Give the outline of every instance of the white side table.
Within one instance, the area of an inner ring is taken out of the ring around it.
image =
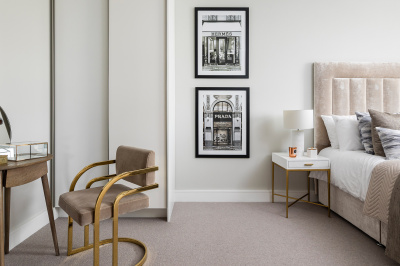
[[[325,157],[319,156],[316,158],[312,158],[305,156],[293,158],[289,157],[288,153],[282,152],[278,152],[276,153],[272,153],[272,204],[274,201],[274,196],[280,196],[286,198],[286,218],[288,218],[288,209],[294,204],[299,201],[310,203],[316,205],[322,206],[328,208],[328,217],[330,217],[330,160]],[[309,172],[312,171],[327,171],[328,195],[328,206],[314,202],[310,202],[310,183]],[[301,197],[297,198],[289,197],[289,172],[293,172],[295,171],[307,171],[308,193]],[[275,194],[274,189],[274,166],[276,165],[284,169],[286,173],[286,195]],[[289,205],[288,199],[294,199],[296,200]],[[303,200],[304,196],[308,196],[308,200]]]

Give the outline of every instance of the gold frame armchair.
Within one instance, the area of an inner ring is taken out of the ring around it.
[[[155,180],[155,172],[159,167],[154,166],[155,160],[155,155],[153,151],[124,146],[120,146],[117,150],[116,155],[116,160],[112,160],[94,163],[87,166],[78,173],[72,182],[70,187],[70,191],[61,195],[59,202],[60,207],[68,214],[68,245],[67,254],[68,256],[93,248],[93,265],[99,265],[99,247],[105,244],[112,243],[113,247],[112,252],[112,261],[114,266],[118,265],[118,242],[130,242],[141,246],[144,250],[144,254],[141,260],[135,265],[143,265],[147,258],[147,248],[145,244],[138,240],[130,238],[118,238],[118,215],[125,213],[143,209],[149,206],[149,197],[141,192],[157,188],[158,184],[154,182]],[[116,174],[94,178],[87,183],[85,190],[74,191],[76,184],[82,175],[90,169],[98,166],[114,164],[116,164]],[[73,220],[84,227],[84,246],[73,249]],[[100,221],[113,217],[113,235],[111,239],[100,240]],[[125,180],[140,186],[140,187],[133,189],[124,185],[115,183],[121,179]],[[102,187],[90,188],[93,183],[104,180],[109,180],[107,184]],[[89,225],[94,224],[93,244],[89,244]]]

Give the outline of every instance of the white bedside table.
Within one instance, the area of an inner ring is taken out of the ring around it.
[[[286,218],[288,218],[288,209],[294,204],[299,201],[310,203],[316,205],[322,206],[328,208],[328,215],[330,218],[330,160],[325,157],[319,156],[316,158],[312,158],[305,156],[293,158],[289,157],[288,153],[282,152],[272,153],[272,203],[274,203],[274,196],[280,196],[286,198]],[[327,171],[328,195],[328,206],[318,203],[310,202],[310,183],[309,172],[312,171]],[[301,197],[297,198],[289,197],[289,173],[294,171],[307,171],[308,193]],[[275,194],[274,189],[274,166],[276,165],[284,169],[286,173],[286,195]],[[296,200],[289,205],[288,199],[294,199]],[[301,200],[306,196],[308,196],[308,200]]]

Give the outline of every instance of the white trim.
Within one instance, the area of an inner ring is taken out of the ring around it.
[[[175,156],[175,89],[175,0],[167,0],[167,111],[167,181],[167,221],[170,222],[175,200],[174,190],[175,192],[175,171],[176,167]]]
[[[271,190],[175,190],[175,198],[176,202],[271,202]],[[298,198],[302,196],[308,192],[306,191],[289,191],[289,196]],[[275,202],[284,202],[287,200],[283,197],[275,196]],[[275,193],[285,195],[287,191],[281,190],[275,190]],[[289,199],[290,202],[294,200]]]
[[[9,250],[11,250],[18,245],[35,233],[43,227],[49,224],[49,220],[47,210],[45,210],[39,214],[18,227],[10,232],[10,235]],[[58,217],[58,213],[54,207],[53,209],[54,219],[56,220]],[[48,233],[51,234],[51,232]]]

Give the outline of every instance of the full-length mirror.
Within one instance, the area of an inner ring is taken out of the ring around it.
[[[6,114],[0,105],[0,144],[11,143],[11,139],[12,135],[10,123]]]

